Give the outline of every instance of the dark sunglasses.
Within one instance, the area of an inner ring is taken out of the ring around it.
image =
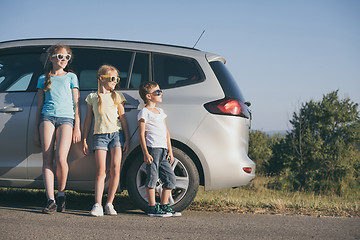
[[[161,90],[156,90],[150,94],[159,96],[164,92]]]

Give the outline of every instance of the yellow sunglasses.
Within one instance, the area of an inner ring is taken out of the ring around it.
[[[102,75],[99,77],[106,78],[110,78],[110,81],[113,82],[119,83],[120,82],[120,78],[118,77],[111,76],[107,75]]]

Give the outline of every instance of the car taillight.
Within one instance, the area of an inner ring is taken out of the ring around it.
[[[249,167],[243,167],[243,171],[246,173],[250,174],[252,169]]]
[[[240,116],[245,118],[249,118],[250,116],[249,112],[246,105],[239,100],[231,98],[226,98],[224,99],[223,99],[204,104],[204,106],[210,113],[214,114],[227,115]]]

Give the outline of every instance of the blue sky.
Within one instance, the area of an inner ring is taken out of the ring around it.
[[[298,110],[302,103],[312,100],[320,101],[323,95],[338,89],[340,98],[349,97],[352,101],[360,103],[360,0],[282,0],[186,1],[133,1],[107,0],[97,1],[74,0],[70,1],[34,0],[0,0],[0,41],[29,38],[58,37],[102,38],[165,43],[192,47],[202,32],[206,31],[195,48],[219,54],[226,58],[228,67],[237,81],[246,99],[252,103],[251,107],[253,114],[252,129],[265,131],[288,130],[291,126],[289,122],[294,111]]]

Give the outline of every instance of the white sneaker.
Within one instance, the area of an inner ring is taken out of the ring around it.
[[[103,211],[103,207],[101,206],[99,205],[101,204],[95,203],[93,206],[92,210],[89,213],[89,215],[99,217],[97,216],[102,216],[104,215]]]
[[[112,203],[107,203],[105,206],[105,214],[107,215],[116,216],[117,214],[116,209],[115,211],[114,207]]]
[[[166,204],[168,205],[160,205],[161,210],[168,214],[170,214],[175,217],[179,217],[182,216],[181,212],[176,212],[171,208],[170,204]]]

